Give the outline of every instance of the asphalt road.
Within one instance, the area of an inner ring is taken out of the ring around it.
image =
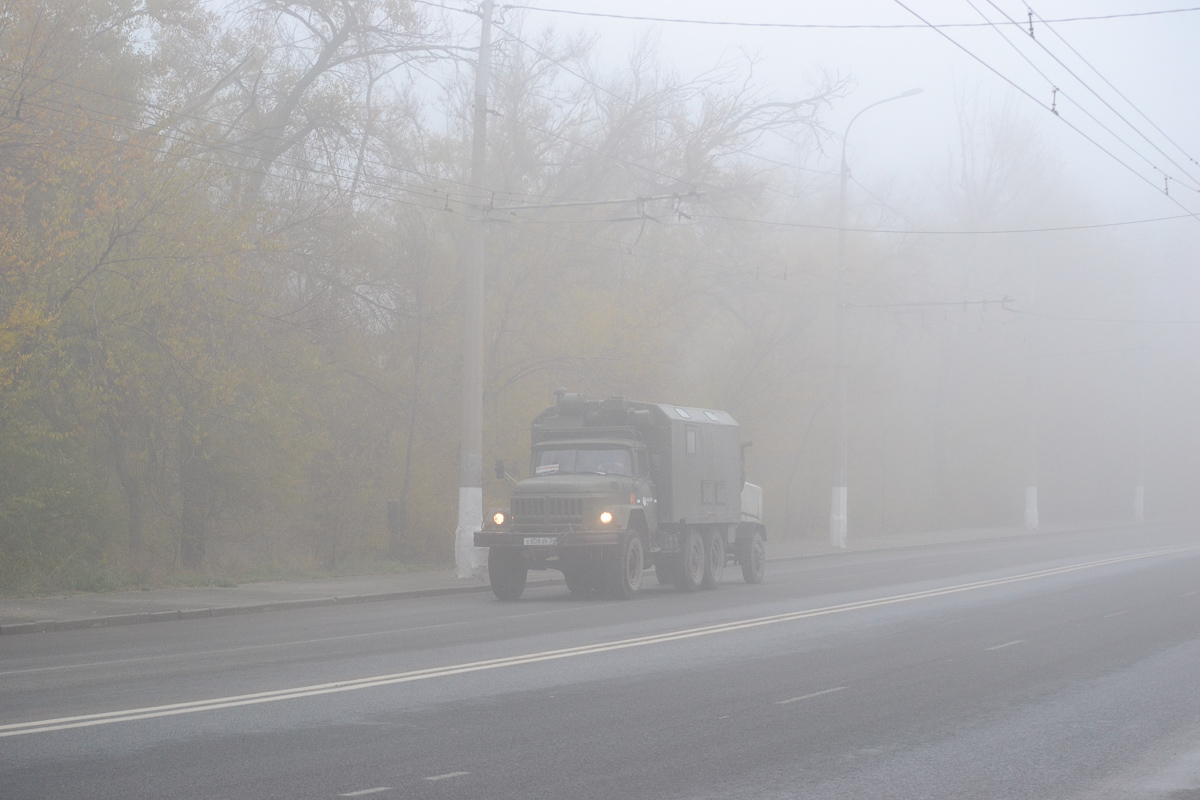
[[[631,602],[575,601],[560,587],[531,590],[515,605],[471,595],[8,637],[0,641],[0,797],[7,798],[689,798],[1200,798],[1200,529],[1178,525],[864,553],[771,564],[766,585],[746,586],[732,567],[719,591],[682,595],[654,584]]]

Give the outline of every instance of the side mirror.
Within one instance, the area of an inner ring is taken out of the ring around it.
[[[503,480],[505,475],[504,463],[502,459],[496,459],[494,466],[494,474],[496,479]]]

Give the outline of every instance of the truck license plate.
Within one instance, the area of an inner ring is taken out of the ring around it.
[[[556,537],[524,537],[524,546],[551,546],[556,544]]]

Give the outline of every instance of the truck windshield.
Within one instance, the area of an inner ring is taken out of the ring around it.
[[[632,457],[629,450],[621,448],[565,448],[561,449],[545,449],[534,452],[534,476],[558,474],[580,474],[589,473],[610,475],[633,476]]]

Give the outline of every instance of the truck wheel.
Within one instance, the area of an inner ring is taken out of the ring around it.
[[[749,584],[758,584],[762,582],[764,577],[766,560],[765,551],[765,542],[762,535],[759,531],[755,531],[752,535],[743,539],[739,543],[739,549],[738,558],[745,582]]]
[[[577,597],[584,598],[590,596],[596,588],[596,584],[593,566],[586,560],[580,559],[563,565],[563,573],[567,587],[571,593]]]
[[[629,599],[639,590],[643,578],[644,560],[644,553],[641,539],[636,530],[631,530],[623,540],[616,558],[606,565],[606,593],[613,599]]]
[[[725,544],[723,535],[721,531],[713,531],[704,538],[705,566],[702,582],[703,589],[716,589],[720,584],[726,562]]]
[[[680,552],[674,573],[674,585],[680,591],[688,592],[695,591],[700,587],[704,578],[706,564],[704,543],[701,537],[696,531],[688,530],[680,536]]]
[[[502,548],[491,548],[489,553],[488,570],[491,587],[496,597],[502,601],[515,601],[519,599],[526,585],[528,568],[521,559],[520,553]]]

